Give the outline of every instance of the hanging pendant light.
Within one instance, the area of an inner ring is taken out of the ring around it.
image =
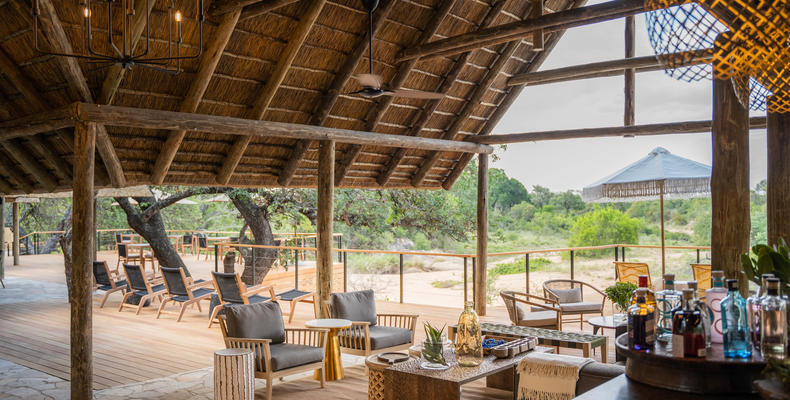
[[[63,53],[42,49],[39,44],[39,19],[41,15],[39,0],[33,0],[32,10],[34,18],[34,48],[39,54],[80,59],[99,65],[97,69],[105,69],[115,64],[129,71],[135,66],[176,74],[181,73],[181,61],[198,58],[201,54],[203,45],[203,25],[205,18],[203,0],[197,0],[197,19],[199,34],[198,50],[193,55],[182,55],[183,39],[182,33],[183,13],[175,7],[175,0],[169,0],[167,51],[162,54],[150,54],[151,46],[151,23],[149,14],[145,14],[145,26],[143,34],[145,41],[144,48],[135,54],[132,32],[135,13],[135,0],[79,0],[80,13],[82,17],[81,41],[83,50],[82,54],[74,53]],[[93,31],[94,24],[104,29],[107,33],[106,50],[97,49]],[[105,11],[106,20],[95,22],[93,16],[95,11]],[[122,12],[119,24],[113,24],[113,12]],[[150,3],[157,0],[145,0],[146,10],[151,10]],[[113,32],[121,32],[119,43]]]

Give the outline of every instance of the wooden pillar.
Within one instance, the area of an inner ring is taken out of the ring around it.
[[[5,216],[5,198],[0,195],[0,280],[3,280],[5,277],[5,253],[6,249],[5,242],[5,228],[4,224]]]
[[[777,244],[780,237],[790,242],[790,113],[781,114],[769,112],[767,120],[767,235],[769,245]]]
[[[488,189],[488,181],[489,159],[488,154],[479,154],[478,159],[477,215],[477,262],[475,266],[475,280],[474,278],[475,292],[474,299],[475,311],[481,316],[486,315],[486,291],[487,269],[487,247],[488,225],[488,204],[489,200]]]
[[[335,141],[320,141],[319,146],[319,156],[317,186],[317,200],[318,204],[317,221],[317,247],[316,262],[317,266],[316,287],[319,301],[322,306],[330,297],[332,290],[333,260],[332,254],[333,210],[334,173],[335,165]],[[323,307],[319,306],[322,318],[329,318],[324,313]]]
[[[624,72],[624,126],[631,126],[635,124],[635,69],[626,69]],[[635,24],[633,15],[625,17],[625,58],[633,58],[635,55]]]
[[[739,101],[731,79],[719,79],[716,75],[716,66],[714,65],[712,133],[712,175],[711,179],[712,199],[711,261],[713,270],[723,270],[728,279],[740,279],[741,288],[747,288],[745,276],[739,273],[741,269],[740,255],[749,250],[750,230],[749,149],[748,135],[749,131],[749,112]]]
[[[13,236],[13,243],[12,247],[13,257],[13,265],[19,265],[20,251],[19,236],[20,238],[19,221],[19,203],[15,201],[12,207],[13,228],[12,226]]]
[[[78,123],[75,128],[73,173],[72,246],[72,268],[70,298],[71,312],[70,340],[71,360],[71,399],[92,399],[92,273],[93,243],[95,239],[93,206],[94,192],[94,171],[96,128],[94,123]]]

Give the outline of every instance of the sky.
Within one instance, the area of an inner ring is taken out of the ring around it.
[[[711,165],[711,138],[709,133],[694,134],[625,138],[619,137],[563,140],[509,144],[506,151],[496,150],[499,159],[491,166],[504,169],[507,175],[516,178],[531,191],[534,185],[546,186],[554,191],[578,190],[644,157],[653,149],[660,146],[677,155]],[[491,134],[515,133],[566,129],[623,126],[623,77],[610,77],[526,87]],[[710,120],[712,111],[712,83],[709,79],[691,83],[679,81],[660,71],[636,74],[636,124],[706,120]],[[568,29],[540,70],[624,58],[624,19]],[[766,177],[766,139],[764,130],[752,130],[750,134],[750,178],[752,187]],[[636,57],[654,54],[648,39],[644,15],[636,15]],[[764,112],[750,111],[750,117],[765,115]]]

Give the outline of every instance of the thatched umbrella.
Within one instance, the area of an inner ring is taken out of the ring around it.
[[[681,198],[704,197],[709,195],[711,191],[710,187],[711,167],[685,158],[673,155],[664,148],[658,147],[652,151],[645,157],[583,189],[582,196],[585,201],[592,202],[611,202],[649,200],[660,199],[662,276],[665,270],[664,197],[672,199]]]

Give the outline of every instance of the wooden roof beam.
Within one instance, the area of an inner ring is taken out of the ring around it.
[[[237,11],[241,11],[241,20],[248,19],[297,2],[299,0],[216,0],[211,5],[208,12],[209,16],[213,18],[218,18],[226,14],[232,13]]]
[[[490,144],[504,144],[541,141],[571,139],[607,137],[640,136],[647,136],[673,134],[686,134],[711,132],[712,126],[712,121],[675,122],[626,126],[580,129],[534,132],[479,136],[469,136],[466,140],[470,142]],[[766,117],[751,117],[750,122],[750,129],[762,129],[766,127]]]
[[[645,11],[643,0],[614,0],[604,3],[546,14],[539,17],[482,29],[472,32],[420,45],[404,50],[397,60],[402,61],[424,57],[445,56],[459,53],[473,49],[499,44],[525,38],[531,33],[543,29],[544,33],[597,23],[636,14]]]
[[[430,100],[419,113],[415,121],[411,123],[406,135],[411,136],[418,136],[440,104],[442,99]],[[449,91],[460,73],[466,65],[471,52],[467,52],[460,55],[454,64],[451,70],[445,77],[437,92],[445,94]],[[405,157],[407,153],[407,149],[397,149],[391,156],[384,169],[377,178],[377,183],[382,186],[386,185],[394,172]],[[480,26],[483,28],[490,26],[496,19],[504,7],[506,1],[502,0],[493,4]]]
[[[38,160],[32,157],[29,152],[24,149],[21,145],[13,141],[3,141],[2,146],[8,155],[15,160],[43,186],[46,190],[51,191],[55,189],[58,185],[57,179],[48,171],[42,167]]]
[[[434,14],[434,15],[420,36],[417,41],[418,44],[427,43],[435,34],[443,21],[455,4],[457,0],[444,0]],[[366,118],[365,131],[374,131],[376,127],[383,117],[388,107],[394,100],[394,96],[384,96],[378,98],[377,102],[369,111]],[[339,186],[344,178],[348,170],[358,157],[362,149],[360,146],[354,146],[345,150],[344,155],[337,164],[335,170],[335,185]],[[395,76],[389,84],[390,88],[397,89],[401,88],[409,74],[416,64],[418,60],[414,59],[399,63],[398,70]]]
[[[0,157],[0,168],[2,168],[4,174],[11,179],[16,186],[20,188],[22,193],[30,193],[34,191],[34,187],[29,183],[25,176],[21,174],[19,170],[10,162],[10,157]]]
[[[352,51],[346,59],[344,64],[338,72],[328,90],[323,94],[321,102],[312,116],[310,124],[315,125],[322,125],[331,111],[341,91],[352,76],[354,71],[367,52],[369,31],[365,31],[365,35],[361,36]],[[278,184],[288,186],[291,182],[301,160],[312,144],[312,141],[301,141],[296,143],[287,162],[283,167],[278,177]],[[371,35],[375,37],[383,26],[389,13],[397,0],[383,0],[377,11]]]
[[[325,4],[326,0],[313,0],[300,20],[286,47],[280,55],[279,60],[275,69],[267,81],[250,114],[250,119],[259,120],[263,118],[275,95],[280,85],[284,79],[298,52],[302,46]],[[218,184],[223,185],[227,184],[251,140],[251,136],[244,136],[239,138],[234,142],[217,174],[216,180]]]
[[[475,108],[479,105],[484,95],[490,88],[494,81],[505,66],[521,43],[521,40],[516,40],[505,45],[498,57],[463,108],[460,114],[454,118],[452,123],[441,137],[446,140],[453,140],[459,132],[462,126],[473,113]],[[412,186],[418,187],[430,170],[436,163],[439,159],[441,154],[437,152],[434,152],[429,154],[411,179]]]
[[[0,176],[0,193],[5,194],[10,194],[14,192],[15,191],[9,182],[4,179]]]
[[[40,26],[44,32],[53,50],[64,53],[72,53],[73,51],[70,41],[57,14],[56,10],[51,0],[38,0],[41,9]],[[126,182],[120,161],[104,126],[98,125],[96,132],[96,146],[108,172],[113,186],[118,187],[126,186]],[[93,103],[93,98],[85,77],[76,59],[71,57],[55,57],[61,68],[71,89],[75,90],[82,101]]]
[[[644,56],[584,64],[536,72],[531,72],[515,75],[508,79],[507,83],[509,86],[530,85],[547,81],[565,81],[596,74],[613,73],[618,75],[629,69],[644,69],[649,68],[664,69],[664,65],[657,56]],[[706,63],[710,63],[713,58],[713,49],[705,49],[685,52],[664,56],[669,58],[682,57],[685,61],[677,66],[688,66]]]
[[[491,146],[462,141],[455,141],[358,131],[307,125],[198,114],[126,107],[97,105],[89,103],[78,103],[72,107],[75,121],[90,122],[113,126],[120,126],[144,129],[153,129],[199,131],[214,134],[269,138],[273,137],[303,140],[333,140],[340,143],[394,147],[454,152],[490,153],[494,150]]]
[[[191,113],[196,112],[225,49],[237,25],[241,11],[238,10],[225,14],[201,58],[197,73],[191,84],[188,92],[181,104],[180,111]],[[162,147],[152,170],[151,179],[154,184],[161,185],[186,134],[185,129],[169,133],[165,143]]]
[[[73,168],[59,155],[54,153],[54,151],[40,136],[31,136],[27,138],[29,146],[36,150],[50,166],[55,175],[64,182],[69,185],[72,183],[72,174]]]

